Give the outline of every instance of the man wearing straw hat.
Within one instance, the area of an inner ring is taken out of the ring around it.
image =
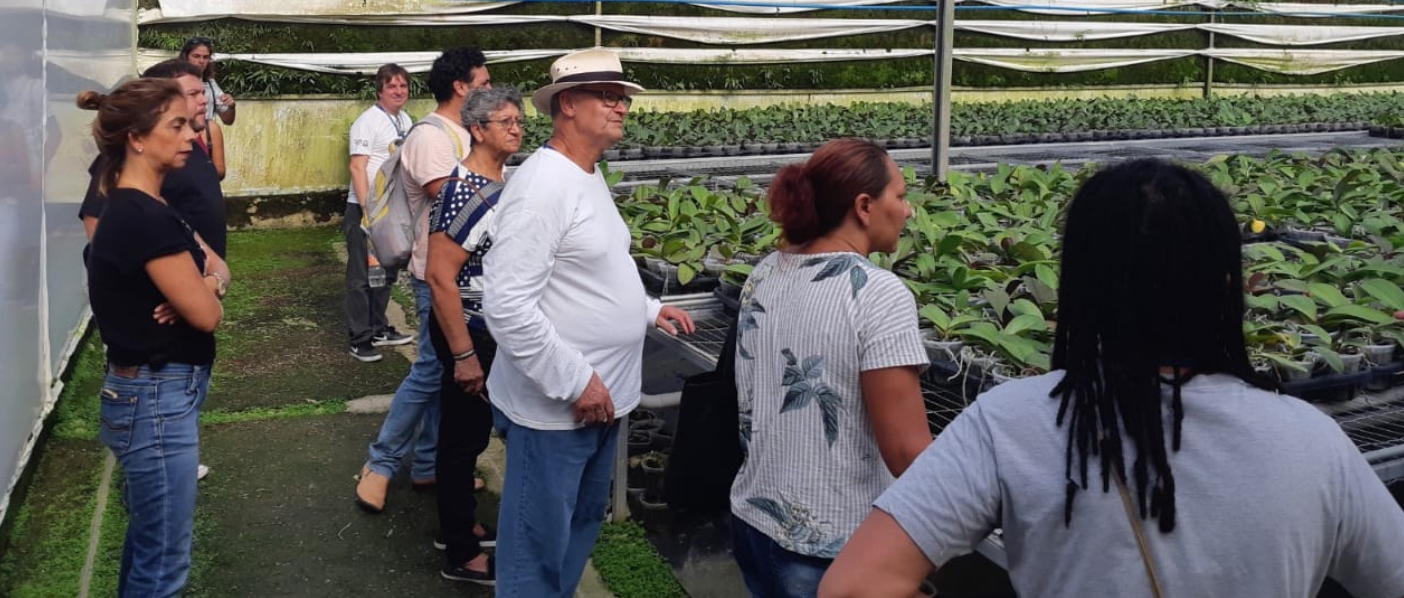
[[[631,237],[596,162],[605,150],[622,139],[631,96],[644,88],[625,79],[618,56],[606,50],[585,50],[562,57],[551,66],[552,83],[535,92],[532,99],[535,110],[553,117],[553,137],[519,167],[498,202],[492,248],[484,258],[484,311],[488,326],[499,343],[497,360],[487,382],[497,427],[507,442],[507,465],[499,521],[496,569],[499,596],[572,597],[607,510],[613,456],[621,421],[638,405],[641,392],[642,349],[648,326],[655,325],[672,334],[694,331],[689,314],[647,296],[629,252]]]

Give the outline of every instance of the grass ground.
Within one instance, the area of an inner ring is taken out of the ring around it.
[[[237,283],[226,300],[226,316],[219,334],[219,359],[202,419],[202,460],[215,472],[200,484],[192,568],[185,596],[193,598],[289,596],[408,595],[427,597],[490,596],[490,590],[447,582],[434,574],[444,557],[430,545],[437,525],[433,495],[413,493],[404,479],[393,482],[386,512],[373,517],[353,507],[353,481],[382,417],[344,413],[348,399],[392,392],[410,366],[401,353],[385,350],[383,362],[362,365],[345,354],[343,291],[344,263],[333,249],[341,234],[333,227],[236,232],[228,238]],[[8,536],[0,540],[0,598],[70,598],[78,595],[108,450],[97,443],[99,393],[105,372],[102,345],[95,333],[83,340],[75,356],[24,501],[16,509]],[[617,585],[676,588],[665,566],[634,534],[605,533],[596,556]],[[121,466],[115,467],[99,534],[88,596],[115,596],[126,517],[121,501]],[[495,520],[498,497],[490,492],[480,495],[480,515]],[[412,296],[398,286],[394,298],[412,316]],[[628,563],[652,565],[653,581],[628,567]]]
[[[311,426],[344,411],[347,399],[392,392],[409,367],[401,354],[387,351],[382,362],[361,365],[345,354],[343,265],[332,248],[341,236],[334,226],[302,229],[237,232],[230,235],[229,253],[238,279],[226,301],[226,317],[219,334],[219,360],[202,420],[205,439],[202,460],[216,467],[216,474],[203,483],[196,523],[196,550],[188,596],[230,596],[223,573],[251,573],[237,564],[244,555],[260,553],[262,546],[245,544],[227,530],[260,520],[262,514],[241,509],[250,491],[270,493],[285,485],[307,492],[311,482],[337,510],[356,515],[346,499],[365,447],[380,419],[369,415],[352,419],[359,426],[334,439],[345,443],[333,452],[320,445],[332,438],[310,439],[308,429],[274,442],[258,438],[304,421]],[[96,334],[90,334],[77,351],[25,501],[13,512],[15,518],[0,558],[0,596],[19,598],[76,597],[107,450],[97,442],[99,393],[104,373],[102,345]],[[104,515],[90,596],[114,596],[126,518],[120,499],[122,476],[118,467]],[[260,484],[260,470],[279,463],[312,469]],[[331,451],[349,461],[335,467],[288,458]],[[264,453],[234,462],[227,459],[236,446]],[[418,508],[432,519],[433,508]],[[245,465],[255,471],[240,473]]]

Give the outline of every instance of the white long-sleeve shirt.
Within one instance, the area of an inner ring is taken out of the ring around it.
[[[623,418],[638,405],[641,388],[642,347],[648,327],[654,325],[662,304],[647,296],[630,253],[631,233],[618,211],[600,169],[588,173],[552,148],[541,148],[523,163],[506,186],[496,209],[498,213],[490,234],[494,242],[484,259],[484,316],[499,349],[486,385],[493,404],[518,425],[539,430],[564,430],[580,428],[571,409],[596,371],[611,395],[617,417]]]

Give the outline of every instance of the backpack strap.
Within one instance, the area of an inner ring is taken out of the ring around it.
[[[493,181],[481,188],[465,178],[451,177],[445,183],[445,191],[449,182],[455,182],[466,185],[472,190],[473,198],[488,206],[489,210],[495,209],[495,203],[491,202],[491,197],[498,194],[505,187],[505,183]],[[470,217],[475,210],[469,208],[474,206],[466,205],[456,216],[454,220],[445,231],[452,237],[456,238],[457,234],[467,225]],[[442,202],[452,199],[442,192],[438,201]]]

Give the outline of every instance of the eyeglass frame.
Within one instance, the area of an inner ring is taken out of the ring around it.
[[[489,123],[497,124],[507,130],[511,130],[511,126],[514,125],[520,130],[524,131],[528,120],[522,117],[512,118],[508,117],[504,117],[499,119],[487,119],[478,121],[480,125],[485,125]]]
[[[610,90],[605,90],[581,88],[573,88],[565,91],[571,91],[588,92],[599,97],[606,108],[615,108],[621,103],[625,104],[626,109],[631,108],[633,97],[627,94],[617,92]],[[612,95],[618,96],[618,98],[612,102],[607,96]]]

